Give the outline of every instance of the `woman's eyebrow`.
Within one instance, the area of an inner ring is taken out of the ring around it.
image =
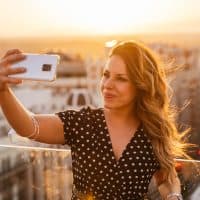
[[[118,73],[114,75],[117,76],[121,76],[119,77],[124,76],[128,77],[128,74],[124,73],[126,74],[122,73]],[[108,70],[104,70],[104,73],[110,73],[108,74],[112,73]]]
[[[127,77],[129,76],[127,74],[116,74],[116,76],[119,76],[122,77],[120,76]]]

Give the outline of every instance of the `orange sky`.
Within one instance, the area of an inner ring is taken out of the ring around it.
[[[97,34],[120,34],[141,33],[178,32],[193,33],[200,32],[200,0],[0,0],[0,37],[35,36],[63,36]]]

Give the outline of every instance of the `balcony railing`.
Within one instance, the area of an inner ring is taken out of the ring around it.
[[[5,140],[7,141],[0,145],[0,200],[24,200],[22,199],[31,200],[67,200],[71,199],[72,177],[71,156],[70,151],[67,147],[63,148],[58,148],[54,146],[44,147],[35,144],[35,146],[26,146],[9,143],[9,140]],[[187,160],[178,160],[177,158],[176,163],[177,163],[176,167],[181,183],[184,199],[189,200],[198,200],[200,196],[200,177],[198,173],[200,169],[200,161],[195,161],[196,167],[194,165],[193,161]],[[149,186],[148,195],[149,200],[159,200],[161,199],[154,181],[152,180]]]

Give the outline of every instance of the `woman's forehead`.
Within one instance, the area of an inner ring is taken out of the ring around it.
[[[114,55],[109,58],[108,59],[105,65],[104,70],[114,73],[121,74],[127,74],[127,68],[125,63],[121,57],[116,55]]]

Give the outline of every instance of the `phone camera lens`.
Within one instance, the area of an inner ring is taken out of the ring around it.
[[[51,71],[51,69],[52,65],[50,64],[43,64],[42,69],[42,71]]]

